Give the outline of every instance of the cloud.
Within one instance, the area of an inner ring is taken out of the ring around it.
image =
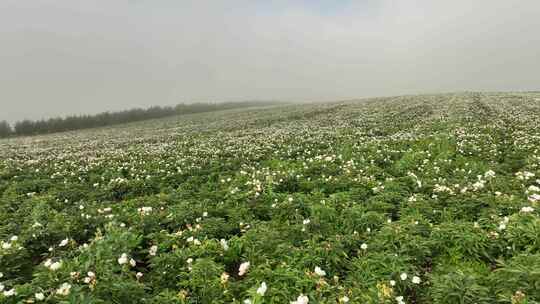
[[[182,101],[257,99],[328,100],[380,95],[465,90],[513,90],[538,89],[540,41],[536,30],[540,27],[540,2],[527,0],[515,2],[497,0],[457,1],[402,0],[332,1],[183,1],[115,0],[111,1],[51,0],[20,1],[5,0],[0,3],[0,42],[2,49],[0,60],[0,106],[0,119],[40,118],[73,113],[90,113],[139,106],[174,104]]]

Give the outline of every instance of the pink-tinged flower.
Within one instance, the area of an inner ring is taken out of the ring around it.
[[[238,275],[241,276],[245,275],[245,274],[248,270],[250,266],[250,262],[246,262],[242,263],[239,267],[239,270]]]
[[[304,295],[300,295],[296,300],[297,301],[291,301],[290,304],[307,304],[309,303],[309,299],[308,297]]]

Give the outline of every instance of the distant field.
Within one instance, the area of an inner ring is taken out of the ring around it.
[[[112,112],[104,112],[92,115],[73,115],[37,120],[23,120],[10,124],[5,121],[0,121],[0,138],[5,138],[21,136],[31,136],[71,131],[95,128],[112,126],[155,119],[162,119],[167,117],[218,111],[224,111],[234,109],[245,109],[253,107],[259,107],[277,105],[285,105],[285,102],[269,101],[241,101],[239,102],[207,103],[179,104],[174,106],[155,106],[147,108],[134,108],[122,111]]]
[[[330,103],[274,106],[193,114],[108,127],[30,137],[0,139],[0,303],[309,303],[540,303],[540,92],[520,93],[470,93],[392,97]]]

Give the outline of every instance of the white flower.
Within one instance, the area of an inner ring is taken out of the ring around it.
[[[14,242],[18,240],[18,236],[12,236],[10,239],[10,241]]]
[[[243,276],[248,270],[250,266],[250,262],[246,262],[242,263],[239,267],[239,271],[238,274],[239,276]]]
[[[484,188],[485,184],[485,182],[481,180],[476,182],[472,185],[475,191],[479,190]]]
[[[122,253],[122,254],[118,260],[117,260],[120,265],[122,265],[128,263],[129,258],[127,254],[126,253]]]
[[[146,215],[150,213],[151,211],[152,213],[153,208],[151,207],[140,207],[142,208],[138,208],[139,213],[141,213],[141,215]]]
[[[523,172],[518,172],[514,175],[516,175],[518,179],[523,180],[527,180],[535,176],[535,174],[530,172],[525,171]]]
[[[421,280],[418,276],[413,276],[412,281],[414,284],[420,284]]]
[[[401,280],[403,281],[407,279],[407,274],[406,273],[402,273],[400,276]]]
[[[390,280],[390,284],[391,286],[395,286],[396,285],[396,281],[394,280]]]
[[[317,275],[322,277],[326,275],[326,272],[319,267],[317,266],[314,271]]]
[[[262,282],[260,287],[257,290],[257,294],[262,295],[260,296],[264,296],[267,290],[267,286],[265,282]]]
[[[528,187],[527,192],[540,192],[540,187],[533,185],[532,185]]]
[[[310,219],[305,219],[304,221],[303,219],[303,224],[306,225],[310,223]]]
[[[135,260],[131,258],[129,261],[129,264],[133,267],[137,266],[136,265],[136,261]]]
[[[61,260],[53,263],[49,266],[50,270],[55,271],[61,268],[62,264]]]
[[[490,170],[489,169],[486,173],[485,171],[484,177],[489,178],[495,177],[496,173],[494,171]]]
[[[45,299],[45,295],[42,293],[35,293],[35,297],[37,301],[41,301]]]
[[[245,304],[252,304],[252,301],[249,299],[247,299],[242,302]]]
[[[5,286],[4,285],[0,283],[0,292],[4,290]]]
[[[50,267],[51,263],[52,265],[52,260],[51,259],[47,259],[44,263],[45,268],[46,267]]]
[[[14,289],[7,290],[3,292],[4,296],[7,297],[13,296],[17,294],[15,289],[13,288]]]
[[[399,296],[395,298],[398,303],[400,304],[404,304],[405,302],[403,301],[404,297],[403,296]]]
[[[151,256],[155,256],[157,253],[157,249],[159,248],[155,245],[154,245],[149,249],[149,253]]]
[[[12,247],[11,243],[5,242],[2,241],[2,249],[6,249],[6,250],[11,248]]]
[[[343,303],[348,303],[350,299],[346,296],[344,296],[340,298],[340,301]]]
[[[536,203],[534,202],[540,201],[540,194],[534,194],[530,196],[529,195],[528,200],[531,202]]]
[[[139,272],[136,273],[136,278],[139,279],[143,277],[143,273]]]
[[[224,272],[223,272],[220,277],[220,280],[222,284],[226,284],[228,281],[229,277],[230,277],[228,273]]]
[[[521,208],[521,212],[525,213],[534,212],[534,208],[529,206],[525,207],[523,207]]]
[[[227,251],[229,248],[227,241],[225,239],[221,239],[220,242],[221,245],[224,250]]]
[[[0,273],[0,278],[4,277],[3,276],[3,273],[1,271]]]
[[[69,295],[71,287],[72,286],[68,283],[64,283],[56,290],[56,294],[62,295],[65,296]]]
[[[83,283],[89,284],[94,280],[96,276],[94,272],[89,271],[87,274],[87,278],[86,276],[83,281],[85,282]]]
[[[367,250],[368,246],[366,243],[362,243],[364,244],[361,244],[360,248],[363,250]]]
[[[309,298],[307,296],[301,295],[299,296],[298,297],[296,301],[291,301],[290,304],[308,304],[309,302]]]
[[[208,216],[208,212],[203,212],[203,217],[207,217]]]
[[[61,247],[63,247],[67,245],[69,241],[69,239],[67,238],[63,240],[62,240],[59,245]]]

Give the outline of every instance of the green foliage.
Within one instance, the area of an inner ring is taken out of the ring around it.
[[[464,271],[460,269],[447,269],[446,273],[438,275],[433,275],[431,280],[433,286],[430,291],[430,295],[434,303],[450,304],[452,303],[475,304],[484,304],[493,303],[495,300],[490,292],[490,288],[484,285],[482,277],[474,271]]]
[[[540,99],[537,93],[491,94],[466,93],[431,96],[406,96],[389,99],[378,98],[355,102],[220,111],[104,129],[24,138],[10,138],[0,142],[0,303],[191,303],[290,303],[307,296],[309,303],[499,303],[520,304],[540,302],[540,129]]]

